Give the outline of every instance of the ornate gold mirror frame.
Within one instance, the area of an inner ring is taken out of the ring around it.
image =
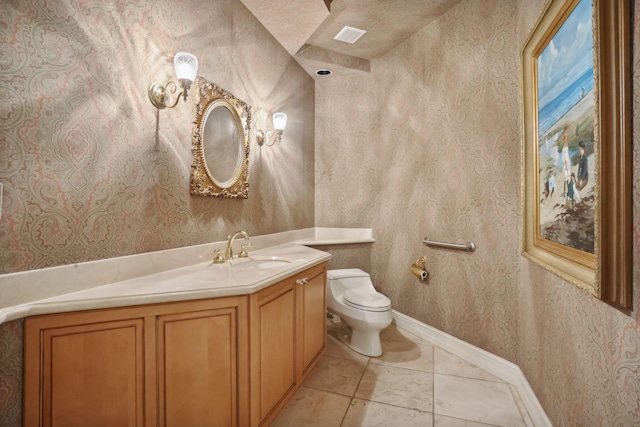
[[[194,195],[236,198],[248,198],[249,184],[249,135],[251,115],[251,107],[236,97],[199,76],[196,80],[197,91],[195,97],[195,115],[192,145],[193,160],[191,171],[190,192]],[[224,144],[238,144],[238,154],[237,159],[233,159],[234,166],[230,177],[215,177],[210,171],[219,169],[213,167],[213,161],[224,161],[226,159],[212,156],[219,148],[210,146],[214,141],[204,139],[210,136],[211,131],[207,131],[207,121],[217,107],[230,112],[229,119],[234,122],[226,123],[225,127],[236,128],[226,140],[222,135]]]

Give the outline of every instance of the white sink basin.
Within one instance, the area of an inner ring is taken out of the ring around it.
[[[262,256],[251,256],[247,258],[239,258],[234,260],[231,265],[235,269],[246,269],[251,268],[264,269],[268,269],[282,267],[292,262],[288,260],[283,258],[276,257]]]

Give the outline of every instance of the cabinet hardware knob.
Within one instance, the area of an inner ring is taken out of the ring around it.
[[[296,280],[296,284],[301,285],[307,284],[308,282],[308,278],[304,277],[306,278],[304,278]]]

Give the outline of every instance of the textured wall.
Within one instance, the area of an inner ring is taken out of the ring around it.
[[[23,381],[23,320],[16,320],[0,325],[0,427],[18,427],[22,425],[22,403]]]
[[[505,18],[516,14],[513,2],[464,2],[374,64],[372,74],[317,81],[316,110],[316,225],[373,227],[377,241],[371,249],[372,269],[376,285],[393,300],[396,309],[513,360],[516,354],[516,313],[508,309],[517,299],[519,248],[519,170],[513,164],[519,157],[518,74],[517,46],[513,40],[513,21]],[[422,243],[423,236],[445,240],[474,240],[480,249],[474,254],[427,249]],[[431,278],[427,286],[409,273],[410,264],[423,254],[427,255]],[[471,30],[481,32],[474,40],[468,36]],[[488,280],[476,280],[480,270]]]
[[[2,214],[0,221],[0,274],[218,241],[240,228],[253,235],[313,226],[314,180],[314,82],[238,0],[158,0],[117,1],[5,0],[0,2],[0,183],[4,184]],[[253,106],[250,163],[250,191],[248,201],[189,196],[193,96],[173,110],[156,111],[147,98],[147,88],[153,80],[163,84],[173,78],[173,54],[180,49],[196,54],[200,62],[199,74]],[[22,385],[22,321],[0,325],[0,427],[21,425]],[[264,128],[272,112],[287,111],[290,119],[281,145],[260,149],[254,142],[256,125]]]
[[[372,73],[317,81],[316,107],[316,226],[373,227],[377,239],[369,254],[374,284],[392,299],[395,309],[508,359],[520,365],[552,421],[557,426],[640,425],[640,336],[639,309],[629,318],[521,257],[521,181],[520,50],[543,8],[544,0],[497,1],[477,0],[463,2],[384,57],[372,63]],[[640,114],[640,15],[636,13],[634,72],[635,89],[634,148],[634,277],[635,307],[640,307]],[[479,249],[473,254],[429,249],[421,244],[423,236],[449,241],[475,241]],[[425,253],[431,277],[426,285],[408,273],[412,262]]]
[[[204,243],[222,239],[239,228],[255,235],[313,226],[314,82],[238,0],[135,0],[82,1],[66,0],[5,0],[0,3],[0,129],[0,182],[4,184],[3,209],[0,224],[0,274]],[[247,201],[189,196],[193,96],[173,110],[157,111],[149,102],[146,89],[153,80],[163,84],[174,77],[172,55],[182,49],[198,55],[201,75],[253,106],[252,141],[250,159],[250,193]],[[290,120],[281,145],[262,149],[254,143],[256,124],[263,129],[272,112],[287,111]]]

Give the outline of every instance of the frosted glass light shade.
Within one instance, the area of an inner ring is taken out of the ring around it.
[[[287,120],[287,116],[285,113],[281,112],[276,112],[278,113],[274,113],[272,118],[273,120],[273,125],[275,130],[278,131],[282,131],[285,129]]]
[[[189,82],[193,82],[197,74],[198,66],[199,64],[196,56],[186,52],[177,52],[174,58],[174,64],[177,78],[180,80],[188,80]]]

